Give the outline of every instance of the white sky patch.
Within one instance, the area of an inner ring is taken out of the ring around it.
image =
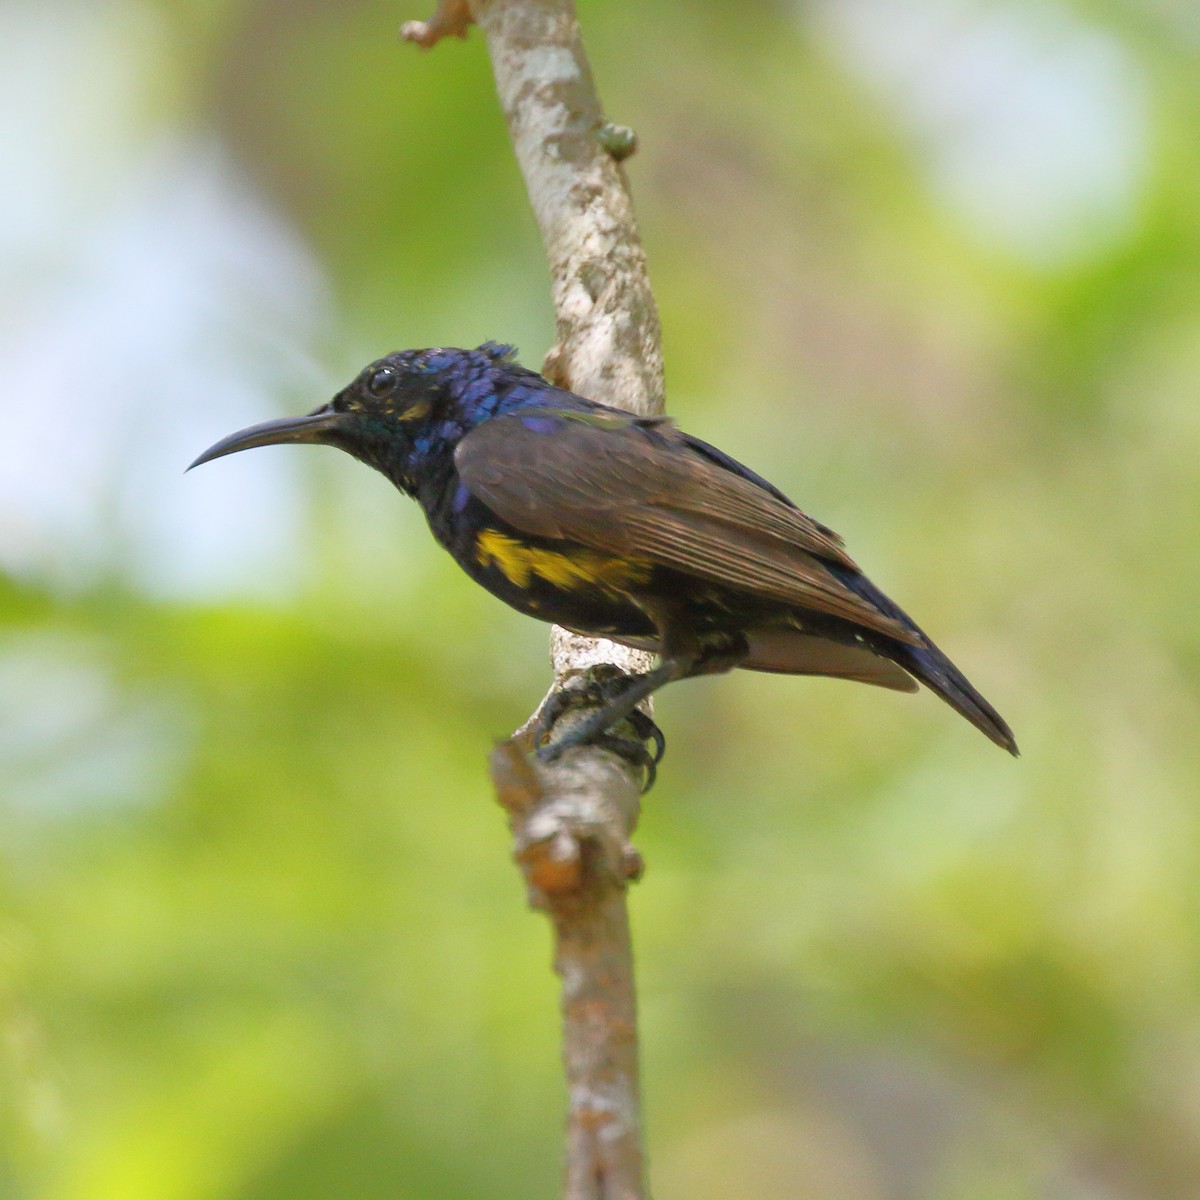
[[[11,6],[0,17],[0,158],[6,165],[0,194],[0,569],[70,587],[118,574],[156,593],[215,596],[235,592],[279,595],[295,582],[303,507],[297,460],[264,452],[251,470],[182,476],[185,465],[211,442],[240,426],[317,406],[333,390],[300,350],[330,318],[323,278],[296,239],[238,176],[213,139],[157,127],[140,109],[153,109],[151,81],[136,82],[155,54],[161,31],[138,5]]]
[[[1054,266],[1099,254],[1131,228],[1149,169],[1150,107],[1144,74],[1116,40],[1051,0],[974,3],[968,0],[818,0],[798,6],[797,13],[816,22],[837,54],[876,91],[912,139],[932,190],[983,238],[1032,263]]]

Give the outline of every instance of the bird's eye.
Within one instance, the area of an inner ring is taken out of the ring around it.
[[[374,397],[383,397],[390,393],[396,382],[397,376],[393,369],[386,367],[377,370],[371,375],[367,383],[367,389]]]

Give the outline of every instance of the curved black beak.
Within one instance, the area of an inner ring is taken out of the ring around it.
[[[191,463],[187,470],[220,457],[247,449],[266,445],[292,443],[328,443],[330,433],[345,425],[346,414],[336,411],[328,404],[307,415],[264,422],[231,434],[212,445]]]

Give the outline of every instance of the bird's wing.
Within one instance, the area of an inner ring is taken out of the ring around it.
[[[575,542],[619,557],[648,561],[752,594],[843,619],[907,643],[917,640],[906,627],[847,588],[825,564],[856,571],[835,534],[813,521],[753,474],[729,468],[722,455],[701,443],[699,449],[669,424],[642,420],[614,411],[539,410],[496,417],[477,426],[461,440],[454,457],[461,483],[506,522],[528,535]]]

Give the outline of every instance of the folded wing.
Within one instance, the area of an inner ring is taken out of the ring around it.
[[[836,536],[732,460],[716,457],[663,421],[648,421],[607,411],[594,422],[588,412],[532,410],[485,421],[461,440],[454,459],[462,483],[502,519],[528,535],[577,543],[611,555],[648,561],[764,599],[842,619],[905,644],[921,644],[918,635],[844,585],[827,566],[858,572]]]

